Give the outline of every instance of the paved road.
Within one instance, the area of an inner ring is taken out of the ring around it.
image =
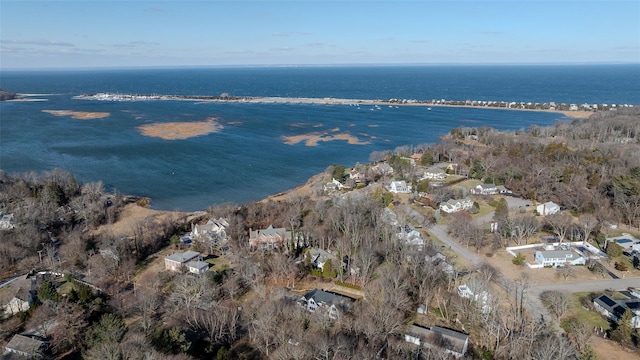
[[[470,266],[476,266],[482,263],[482,259],[478,255],[471,251],[467,248],[457,242],[448,235],[448,227],[445,225],[433,225],[429,230],[430,233],[438,239],[444,244],[449,247],[459,256],[469,263]]]
[[[543,319],[546,321],[552,321],[555,328],[561,333],[564,332],[542,303],[540,299],[540,294],[545,291],[550,290],[559,290],[572,293],[581,292],[589,292],[602,291],[606,289],[623,290],[629,287],[640,287],[640,276],[635,278],[613,279],[596,280],[577,282],[562,282],[550,284],[532,285],[528,288],[525,294],[525,307],[532,319]],[[451,238],[448,234],[448,227],[445,225],[435,225],[429,229],[430,233],[455,252],[459,256],[468,262],[470,266],[476,266],[482,263],[482,259],[475,253]]]

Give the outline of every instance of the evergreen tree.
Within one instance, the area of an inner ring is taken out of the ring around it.
[[[618,320],[616,329],[612,331],[611,335],[611,339],[617,342],[626,343],[631,341],[631,337],[634,329],[632,325],[633,313],[628,308],[619,320]]]
[[[39,300],[42,301],[48,300],[57,301],[58,299],[58,294],[55,286],[49,279],[45,279],[41,284],[38,289],[37,294]]]

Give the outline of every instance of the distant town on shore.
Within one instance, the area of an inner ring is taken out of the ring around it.
[[[527,102],[480,100],[471,100],[425,99],[421,100],[392,98],[388,99],[346,99],[327,97],[320,98],[298,97],[272,97],[250,96],[234,96],[224,93],[217,95],[173,95],[139,94],[101,93],[77,95],[74,99],[109,101],[148,101],[161,100],[165,101],[174,100],[197,101],[238,102],[263,103],[300,103],[323,104],[336,104],[356,106],[362,105],[415,106],[454,106],[488,108],[498,108],[518,110],[576,111],[583,111],[592,112],[606,110],[614,110],[621,107],[627,108],[635,106],[631,104],[573,104],[550,102],[546,103],[534,102]]]

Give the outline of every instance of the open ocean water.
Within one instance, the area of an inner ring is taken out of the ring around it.
[[[523,129],[533,124],[548,125],[564,118],[554,113],[439,107],[387,107],[304,104],[207,103],[195,101],[116,102],[72,99],[75,95],[100,92],[148,94],[261,96],[373,99],[422,99],[479,100],[572,103],[640,104],[640,65],[574,65],[570,66],[433,66],[377,67],[276,67],[46,71],[0,71],[0,88],[20,93],[43,94],[41,102],[0,102],[0,169],[10,173],[50,170],[57,167],[70,171],[82,182],[103,180],[106,189],[152,198],[152,208],[174,210],[201,210],[212,204],[225,202],[246,203],[303,184],[309,177],[322,171],[332,164],[350,165],[367,162],[372,151],[392,150],[398,146],[434,143],[442,135],[459,126],[488,126],[505,130]],[[137,126],[158,123],[202,121],[215,116],[223,127],[222,131],[181,140],[167,140],[142,135]],[[307,147],[304,142],[290,145],[281,137],[310,133],[347,134],[356,138],[363,144],[351,144],[341,140],[321,142]],[[80,120],[67,116],[54,116],[42,110],[63,110],[110,113],[105,119]]]

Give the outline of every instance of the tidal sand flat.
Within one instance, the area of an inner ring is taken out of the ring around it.
[[[370,143],[367,141],[361,141],[359,138],[348,133],[330,134],[326,133],[314,132],[312,133],[289,136],[283,136],[281,137],[286,145],[294,145],[304,141],[305,146],[317,146],[319,142],[326,142],[338,140],[347,141],[348,144],[355,145],[366,145]]]
[[[143,136],[158,137],[165,140],[181,140],[204,135],[221,131],[224,127],[218,123],[216,118],[209,118],[205,121],[185,122],[155,123],[138,126],[137,128]]]
[[[48,113],[55,116],[69,116],[74,119],[85,120],[89,120],[105,118],[111,115],[109,112],[87,112],[67,110],[42,110],[42,112]]]

